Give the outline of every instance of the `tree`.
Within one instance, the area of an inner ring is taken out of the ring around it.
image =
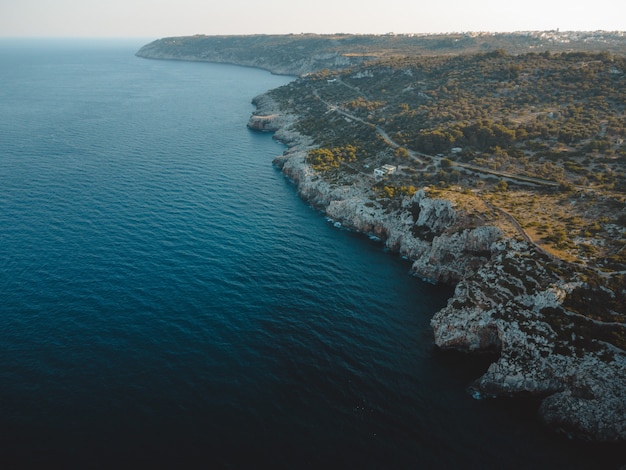
[[[407,158],[409,157],[409,153],[407,149],[404,147],[397,147],[394,153],[395,157],[402,158]]]
[[[508,190],[508,183],[504,180],[502,179],[496,184],[495,189],[496,191],[501,192],[507,192]]]
[[[442,158],[440,162],[441,168],[449,168],[453,166],[453,161],[447,158]]]

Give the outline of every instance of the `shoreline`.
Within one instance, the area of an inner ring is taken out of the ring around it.
[[[372,200],[372,193],[366,182],[354,178],[346,184],[329,184],[306,163],[307,152],[315,147],[313,139],[294,130],[298,116],[284,112],[269,91],[252,99],[256,108],[248,122],[249,129],[274,133],[274,137],[288,148],[272,162],[294,183],[298,195],[329,218],[349,229],[378,237],[387,248],[412,261],[412,273],[428,282],[442,282],[457,286],[447,305],[434,315],[431,321],[437,348],[471,353],[483,351],[496,352],[500,356],[471,386],[474,398],[530,396],[540,399],[539,419],[555,431],[570,438],[601,442],[626,442],[626,351],[602,339],[602,323],[567,310],[564,302],[577,288],[593,296],[603,294],[586,278],[597,279],[597,273],[574,269],[548,256],[534,245],[494,225],[469,225],[463,218],[463,210],[452,201],[429,195],[428,188],[423,188],[391,213],[366,203]],[[155,59],[203,61],[259,68],[275,74],[283,74],[271,64],[245,60],[227,61],[221,56],[181,56],[162,52],[158,41],[145,46],[135,55]],[[285,75],[294,76],[316,68],[312,62],[296,70],[293,63]]]
[[[369,188],[357,179],[350,184],[332,184],[319,177],[306,162],[307,151],[315,147],[311,138],[300,134],[294,128],[299,116],[286,114],[270,95],[271,90],[252,100],[256,108],[248,123],[249,129],[274,133],[274,138],[288,146],[283,154],[272,161],[294,184],[299,196],[343,227],[377,237],[391,250],[412,261],[412,274],[426,281],[457,285],[446,307],[435,314],[431,321],[437,348],[467,352],[494,351],[499,353],[498,359],[470,387],[475,398],[533,396],[542,400],[539,410],[539,419],[554,431],[572,438],[602,442],[626,441],[626,352],[610,345],[592,352],[579,348],[574,338],[560,338],[549,317],[563,305],[566,295],[582,283],[574,273],[570,276],[559,274],[552,260],[525,241],[508,236],[495,226],[467,227],[461,213],[449,200],[429,197],[425,187],[410,198],[405,198],[400,209],[390,213],[367,205]],[[425,239],[414,236],[414,227],[431,234]]]

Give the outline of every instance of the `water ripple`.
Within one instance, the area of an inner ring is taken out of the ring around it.
[[[296,197],[294,189],[270,163],[283,149],[267,135],[249,132],[244,125],[252,109],[248,98],[290,80],[256,70],[217,65],[147,61],[135,58],[130,50],[24,50],[14,55],[0,48],[0,319],[0,464],[13,457],[24,463],[63,463],[90,467],[94,463],[187,464],[200,461],[220,465],[293,467],[429,468],[494,461],[506,466],[560,461],[563,445],[545,439],[528,420],[504,420],[478,406],[462,391],[467,383],[433,363],[428,319],[444,303],[450,290],[427,285],[407,276],[408,262],[390,256],[368,238],[335,229]],[[568,464],[588,461],[578,453]]]

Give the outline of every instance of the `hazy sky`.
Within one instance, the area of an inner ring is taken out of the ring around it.
[[[622,0],[527,0],[523,1],[489,0],[349,0],[225,0],[219,1],[203,0],[0,0],[0,36],[123,37],[157,38],[161,37],[200,34],[296,33],[305,32],[328,33],[412,33],[478,31],[571,30],[626,30],[626,2]]]

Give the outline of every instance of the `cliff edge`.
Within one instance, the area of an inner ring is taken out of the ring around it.
[[[499,358],[472,386],[474,397],[536,396],[541,398],[540,417],[547,425],[569,436],[594,441],[626,441],[626,352],[604,335],[605,323],[581,316],[567,308],[572,293],[602,290],[611,297],[611,282],[594,283],[598,273],[589,272],[585,275],[550,257],[499,224],[469,224],[467,215],[459,204],[441,197],[429,188],[422,188],[404,199],[398,208],[378,203],[369,176],[354,172],[335,182],[322,178],[307,160],[308,152],[315,147],[311,138],[300,133],[297,128],[299,116],[289,113],[268,93],[255,98],[253,102],[257,107],[248,124],[251,129],[275,132],[275,138],[287,144],[289,148],[273,162],[295,183],[300,196],[345,227],[377,236],[389,247],[412,260],[415,275],[430,281],[456,284],[454,295],[431,321],[436,345],[440,348],[472,352],[487,350],[499,352]]]
[[[412,272],[425,280],[456,285],[454,296],[431,320],[436,347],[471,352],[489,350],[500,356],[470,387],[475,398],[529,395],[541,398],[540,417],[547,425],[569,436],[596,441],[626,441],[626,207],[624,174],[626,131],[622,125],[626,70],[625,35],[615,32],[533,32],[494,34],[352,36],[348,35],[200,36],[161,39],[143,47],[136,55],[147,58],[227,63],[262,68],[274,73],[307,76],[253,99],[257,108],[247,125],[254,130],[271,132],[289,148],[273,162],[296,184],[299,195],[345,227],[371,234],[413,261]]]

